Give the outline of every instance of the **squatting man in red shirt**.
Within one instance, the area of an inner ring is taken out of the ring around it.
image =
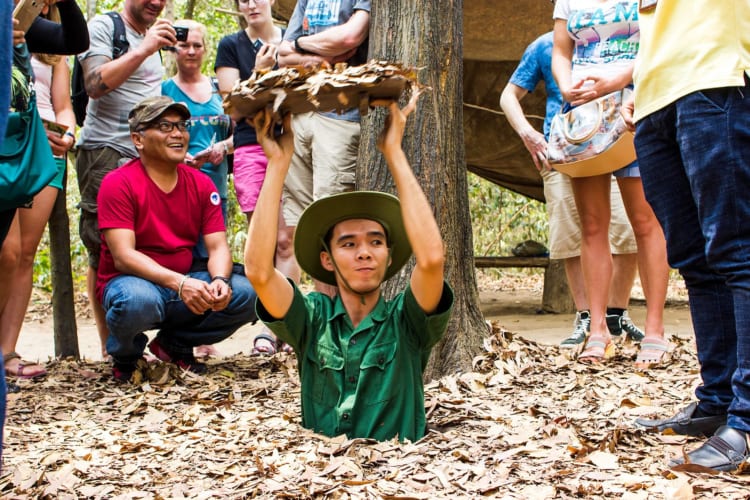
[[[193,357],[193,346],[213,344],[227,338],[242,325],[255,320],[254,305],[256,295],[246,277],[240,273],[234,273],[230,250],[226,238],[219,193],[210,178],[201,172],[183,164],[189,140],[188,119],[191,114],[185,105],[163,96],[146,98],[129,112],[130,136],[140,156],[105,176],[98,194],[98,219],[102,240],[96,291],[106,312],[106,320],[109,331],[106,347],[113,360],[113,376],[118,381],[130,380],[149,340],[144,331],[159,330],[148,348],[157,358],[196,373],[206,372],[206,366]],[[202,236],[208,252],[207,267],[193,267],[193,250]]]

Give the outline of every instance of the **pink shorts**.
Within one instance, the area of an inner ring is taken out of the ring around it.
[[[233,176],[235,189],[238,202],[243,213],[253,212],[256,206],[261,188],[265,177],[267,165],[267,159],[260,145],[254,144],[238,147],[234,152]]]

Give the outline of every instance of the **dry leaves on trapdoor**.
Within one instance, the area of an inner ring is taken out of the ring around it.
[[[406,88],[422,88],[417,81],[417,69],[398,63],[372,60],[363,65],[351,66],[341,63],[332,68],[318,66],[308,68],[297,66],[253,73],[249,79],[237,82],[224,101],[225,110],[233,119],[238,120],[255,115],[260,110],[270,105],[275,113],[291,112],[300,113],[311,111],[343,111],[350,108],[359,108],[362,114],[366,114],[371,101],[383,99],[390,100],[397,99]]]

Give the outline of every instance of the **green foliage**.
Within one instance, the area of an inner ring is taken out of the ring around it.
[[[548,226],[545,205],[541,203],[501,187],[469,172],[468,177],[470,209],[472,224],[475,255],[510,255],[512,247],[525,240],[534,240],[547,245]]]

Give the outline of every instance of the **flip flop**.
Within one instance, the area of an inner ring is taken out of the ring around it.
[[[3,355],[6,376],[15,377],[21,379],[32,379],[45,376],[47,372],[45,368],[37,363],[23,361],[20,355],[17,352],[13,351]],[[18,360],[17,368],[15,373],[11,372],[8,367],[8,362],[14,360]],[[35,371],[33,367],[39,367]]]
[[[672,347],[671,343],[661,337],[654,337],[646,336],[641,342],[640,349],[634,364],[637,369],[644,370],[657,367],[664,366],[671,360],[671,355]]]
[[[614,357],[616,353],[616,349],[611,337],[608,338],[601,335],[591,335],[586,342],[584,350],[579,354],[577,360],[582,363],[587,364],[597,364]]]

